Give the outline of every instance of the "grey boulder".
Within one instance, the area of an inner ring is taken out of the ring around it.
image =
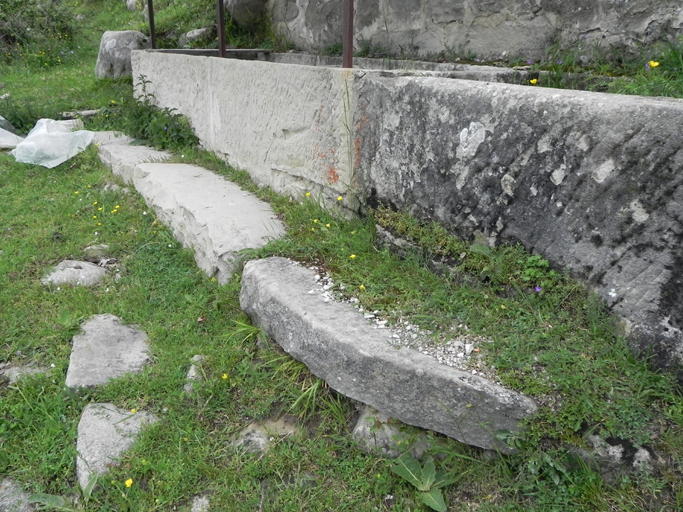
[[[96,286],[106,274],[106,270],[92,263],[82,261],[66,260],[59,263],[55,268],[48,276],[41,280],[41,283],[45,285],[53,285],[70,284],[78,286]]]
[[[96,77],[101,79],[106,78],[118,78],[132,75],[131,54],[133,50],[145,49],[150,47],[150,43],[147,36],[137,31],[106,31],[103,35],[101,41],[95,71]]]
[[[224,3],[227,10],[238,25],[247,28],[252,28],[263,18],[266,12],[267,0],[224,0]]]

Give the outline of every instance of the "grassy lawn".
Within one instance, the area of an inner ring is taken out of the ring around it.
[[[392,471],[392,460],[363,453],[350,437],[359,406],[328,388],[251,326],[238,306],[239,275],[223,287],[205,276],[134,191],[108,187],[122,183],[100,164],[94,147],[54,169],[16,163],[11,155],[0,152],[0,362],[47,368],[47,373],[25,378],[15,385],[0,383],[0,478],[11,477],[30,491],[72,497],[79,494],[75,472],[76,426],[87,403],[110,402],[121,408],[151,411],[163,420],[148,429],[80,507],[100,511],[188,510],[193,496],[208,492],[212,510],[332,511],[425,510],[411,484]],[[482,349],[481,362],[494,369],[500,382],[534,397],[541,405],[538,415],[527,424],[525,435],[513,440],[518,452],[508,456],[485,452],[429,432],[437,468],[453,482],[444,489],[450,510],[511,511],[674,511],[683,508],[683,400],[671,376],[650,372],[645,364],[631,357],[608,312],[584,288],[517,246],[492,249],[455,239],[438,226],[421,223],[404,214],[381,209],[362,219],[344,220],[340,212],[322,210],[311,197],[298,204],[252,184],[247,175],[192,147],[180,147],[185,162],[194,162],[218,172],[268,201],[289,228],[287,236],[247,255],[251,258],[280,255],[318,264],[345,286],[335,293],[353,297],[394,324],[406,321],[418,326],[437,344],[462,329],[492,340]],[[101,30],[138,27],[140,21],[121,1],[64,2],[83,15],[84,31],[54,48],[60,62],[18,59],[0,64],[1,93],[11,95],[0,103],[0,114],[27,131],[38,117],[60,118],[61,112],[106,107],[99,118],[88,121],[89,127],[134,126],[150,111],[133,106],[131,80],[97,81],[93,73]],[[88,316],[110,312],[143,329],[150,338],[152,363],[140,374],[119,379],[99,388],[75,393],[64,388],[72,339]],[[589,432],[654,447],[668,463],[650,475],[623,475],[608,482],[572,453]],[[108,243],[117,262],[101,287],[46,287],[39,282],[51,266],[65,259],[80,259],[85,246]],[[249,423],[288,413],[298,418],[298,434],[275,440],[266,456],[245,454],[228,445]],[[376,225],[381,225],[420,246],[402,259],[376,244]],[[190,398],[182,392],[191,356],[204,355],[203,378]],[[433,258],[448,261],[452,269],[440,276],[428,268]]]

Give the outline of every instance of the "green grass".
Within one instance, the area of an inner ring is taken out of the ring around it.
[[[213,510],[381,511],[421,510],[413,486],[392,471],[392,461],[362,453],[349,436],[357,405],[332,391],[253,328],[238,306],[239,275],[222,287],[197,270],[191,254],[180,247],[135,192],[105,190],[105,184],[116,181],[91,149],[52,170],[16,163],[10,155],[0,153],[0,324],[2,361],[48,367],[46,374],[26,378],[12,386],[0,382],[0,475],[17,480],[30,491],[72,496],[78,494],[75,472],[75,429],[84,406],[92,402],[111,402],[122,408],[151,411],[163,419],[145,432],[116,468],[102,478],[87,504],[88,510],[187,510],[194,494],[209,492]],[[394,322],[408,320],[443,340],[451,327],[463,324],[494,341],[483,349],[483,357],[496,368],[501,381],[536,398],[542,405],[523,436],[513,440],[519,451],[513,455],[490,454],[429,432],[437,468],[458,482],[444,488],[449,510],[514,511],[603,511],[679,510],[683,506],[682,467],[683,400],[670,375],[651,373],[645,364],[632,358],[607,311],[585,289],[519,247],[489,248],[455,239],[436,224],[424,224],[404,214],[379,209],[363,219],[344,220],[341,210],[324,210],[310,197],[299,203],[254,185],[245,173],[229,168],[214,156],[186,146],[177,160],[198,163],[223,175],[268,201],[288,226],[288,236],[246,256],[282,255],[323,266],[350,295]],[[79,6],[93,32],[80,35],[78,57],[50,67],[22,61],[2,68],[2,80],[11,95],[10,113],[28,127],[37,113],[54,118],[61,110],[107,107],[90,127],[132,126],[147,114],[131,107],[131,81],[95,81],[96,28],[106,17],[109,29],[132,18],[115,2],[87,2]],[[101,388],[75,393],[64,389],[72,338],[88,316],[108,312],[144,329],[150,337],[152,362],[142,373],[115,380]],[[652,476],[630,475],[608,482],[571,453],[588,431],[654,446],[670,463]],[[91,289],[42,286],[39,280],[57,261],[80,257],[84,246],[108,242],[118,265],[101,286]],[[277,440],[266,456],[244,454],[228,447],[235,434],[250,423],[287,412],[299,417],[300,433]],[[416,249],[401,258],[375,244],[377,223],[416,244]],[[185,376],[194,354],[206,355],[203,380],[189,399],[182,392]],[[447,263],[438,274],[431,270],[433,259]]]

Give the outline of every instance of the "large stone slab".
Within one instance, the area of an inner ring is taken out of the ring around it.
[[[128,448],[132,445],[143,426],[159,421],[156,417],[150,413],[140,411],[134,412],[118,408],[108,402],[99,404],[90,404],[84,408],[78,427],[77,448],[77,477],[81,488],[85,489],[92,474],[101,475],[107,472],[111,466],[118,464],[118,460]]]
[[[109,314],[95,315],[82,325],[82,333],[73,337],[73,345],[65,385],[70,388],[88,387],[106,384],[109,380],[123,375],[127,373],[140,371],[149,359],[149,346],[147,342],[147,335],[142,331],[136,328],[122,324],[121,318]]]
[[[114,132],[96,132],[95,138],[98,146],[98,154],[101,161],[111,169],[113,173],[121,177],[127,184],[132,184],[134,169],[138,164],[146,162],[159,162],[164,161],[170,158],[170,153],[145,146],[139,145],[129,145],[134,140],[126,136],[119,136]]]
[[[45,285],[54,285],[71,284],[77,286],[94,286],[98,284],[106,274],[106,269],[90,262],[71,260],[66,260],[59,263],[46,278],[41,279],[41,283]]]
[[[120,78],[126,76],[131,76],[132,72],[131,61],[131,51],[151,47],[151,42],[146,35],[138,31],[105,31],[100,42],[99,52],[96,64],[95,71],[97,78]]]
[[[489,449],[508,450],[497,438],[498,432],[515,432],[520,429],[519,422],[536,412],[536,405],[531,399],[479,377],[439,364],[435,359],[409,349],[400,349],[390,346],[391,331],[374,329],[350,304],[325,302],[322,288],[316,285],[315,273],[286,258],[273,257],[249,262],[244,269],[240,302],[242,309],[291,356],[307,365],[310,370],[340,393],[365,403],[384,413],[405,423],[437,431],[465,443]]]
[[[285,230],[284,225],[277,218],[268,204],[231,182],[206,169],[186,164],[140,164],[135,169],[133,183],[138,191],[155,211],[158,218],[171,229],[175,237],[185,247],[193,249],[197,266],[210,276],[215,276],[220,284],[225,284],[231,277],[241,250],[262,247],[270,240],[281,236]]]

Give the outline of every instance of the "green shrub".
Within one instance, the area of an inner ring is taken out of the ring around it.
[[[12,62],[18,60],[42,66],[49,66],[61,63],[61,61],[70,57],[73,53],[70,49],[77,27],[74,14],[66,4],[51,0],[47,1],[31,0],[3,0],[0,10],[0,57],[3,62]]]

